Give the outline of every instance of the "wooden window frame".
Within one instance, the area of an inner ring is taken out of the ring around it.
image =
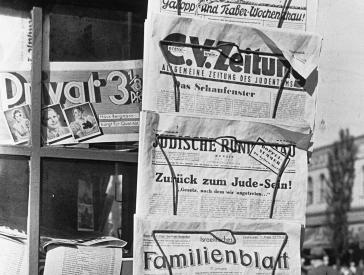
[[[42,147],[41,142],[41,95],[42,91],[41,86],[42,81],[41,76],[42,71],[43,39],[43,12],[41,7],[33,7],[31,14],[32,19],[33,43],[31,73],[31,85],[32,89],[31,98],[31,145],[27,146],[11,145],[0,145],[0,155],[21,156],[28,158],[30,167],[29,184],[28,211],[27,232],[28,244],[27,248],[28,256],[28,268],[29,274],[38,274],[39,270],[40,218],[40,210],[41,198],[40,194],[41,186],[41,163],[43,158],[77,159],[137,163],[137,152],[130,152],[106,150],[50,147]]]

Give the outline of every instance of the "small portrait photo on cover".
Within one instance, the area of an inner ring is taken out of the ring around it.
[[[65,114],[73,136],[76,141],[79,141],[102,134],[91,105],[91,104],[87,102],[83,104],[77,105],[64,109]]]
[[[44,143],[49,144],[63,139],[71,136],[71,131],[66,122],[65,117],[60,104],[51,105],[46,107],[42,109],[41,117],[42,129],[42,138]]]
[[[28,143],[30,139],[31,133],[31,127],[30,118],[31,112],[30,107],[27,103],[27,105],[18,106],[4,111],[4,113],[7,123],[9,129],[13,140],[15,144]]]

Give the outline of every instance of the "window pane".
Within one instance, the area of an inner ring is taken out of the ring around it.
[[[43,144],[47,146],[68,145],[75,144],[84,148],[117,149],[135,149],[139,127],[139,114],[141,106],[142,74],[142,64],[141,60],[143,53],[143,43],[144,9],[135,9],[135,11],[121,10],[126,5],[100,9],[89,7],[55,6],[47,10],[46,37],[49,37],[45,58],[50,60],[49,68],[43,68],[42,130]],[[135,60],[129,63],[125,60]]]
[[[325,201],[326,192],[326,188],[325,175],[324,174],[320,174],[320,203],[326,202]]]
[[[17,270],[21,273],[16,274],[27,274],[26,243],[28,204],[29,176],[29,167],[28,160],[24,158],[7,157],[1,156],[0,159],[0,249],[0,274],[15,274],[14,271]]]
[[[7,226],[22,231],[26,232],[27,226],[28,200],[29,180],[29,168],[28,161],[22,158],[8,157],[1,156],[0,159],[0,226]]]
[[[313,204],[313,184],[312,177],[308,177],[308,189],[307,193],[308,191],[307,198],[307,205],[309,205]]]
[[[76,160],[44,159],[42,165],[42,187],[41,210],[41,235],[62,238],[84,238],[100,236],[114,236],[127,242],[124,251],[124,257],[132,257],[133,227],[133,215],[135,211],[136,185],[137,163],[107,162]]]

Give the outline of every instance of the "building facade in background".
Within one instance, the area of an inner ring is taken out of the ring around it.
[[[307,193],[306,226],[303,248],[307,252],[313,248],[321,247],[330,252],[331,247],[330,236],[330,230],[327,225],[326,216],[326,210],[327,206],[325,196],[328,191],[327,180],[329,180],[328,159],[328,154],[332,147],[331,145],[315,149],[312,156],[309,166]],[[355,163],[355,178],[353,187],[351,209],[348,215],[350,237],[350,241],[352,249],[351,253],[364,255],[364,136],[360,136],[355,139],[355,143],[358,148],[357,159]]]

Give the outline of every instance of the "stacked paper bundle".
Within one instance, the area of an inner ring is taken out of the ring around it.
[[[135,221],[134,274],[300,274],[300,231],[305,222],[307,166],[307,152],[310,148],[314,124],[318,74],[318,62],[322,39],[317,35],[304,31],[314,29],[317,5],[316,1],[310,1],[310,6],[304,1],[245,1],[159,0],[149,2],[147,19],[145,25],[143,110],[141,114],[137,201],[137,211]]]
[[[126,244],[126,242],[114,237],[109,236],[103,237],[97,237],[93,236],[88,239],[70,238],[65,239],[46,237],[41,238],[42,243],[41,248],[42,255],[46,254],[46,258],[43,275],[64,274],[100,274],[109,275],[120,274],[122,263],[122,249]]]
[[[27,254],[26,250],[27,244],[27,237],[25,233],[9,227],[4,226],[0,226],[0,247],[2,248],[0,252],[0,274],[13,275],[23,275],[27,274]]]

